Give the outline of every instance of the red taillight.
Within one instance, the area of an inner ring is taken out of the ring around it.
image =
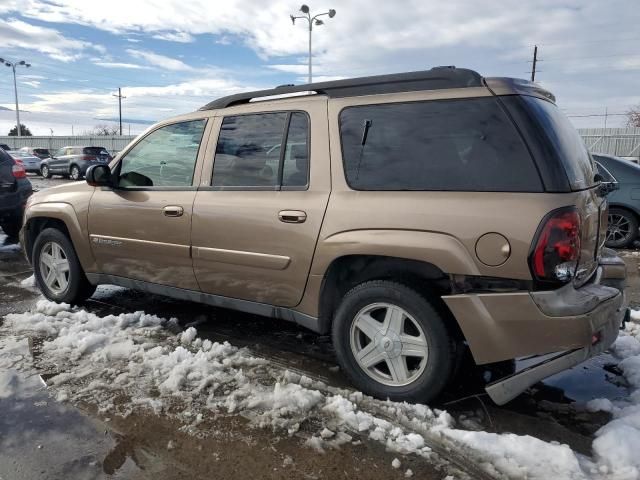
[[[578,211],[574,208],[557,210],[546,218],[539,231],[530,260],[531,268],[536,279],[544,281],[558,281],[567,282],[575,275],[580,253],[580,234],[581,220]]]
[[[24,164],[20,161],[15,161],[14,165],[12,167],[12,173],[14,177],[15,178],[19,179],[20,178],[26,178],[26,171],[24,167]]]
[[[94,161],[98,158],[96,156],[92,155],[84,155],[80,157],[81,160],[88,161]]]

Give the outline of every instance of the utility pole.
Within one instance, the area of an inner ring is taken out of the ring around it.
[[[114,94],[111,96],[118,97],[119,111],[119,135],[122,136],[122,111],[121,102],[123,98],[127,98],[124,96],[122,96],[120,87],[118,87],[118,94],[116,95]]]
[[[29,68],[31,65],[23,60],[18,62],[11,62],[0,57],[0,63],[4,63],[8,67],[12,68],[13,72],[14,87],[15,97],[16,117],[17,123],[17,137],[21,137],[22,135],[21,125],[19,115],[19,109],[18,96],[16,76],[16,66],[23,66]]]
[[[535,81],[535,77],[537,64],[538,59],[537,57],[538,51],[538,47],[536,44],[534,47],[533,59],[531,75],[531,81],[533,82]]]

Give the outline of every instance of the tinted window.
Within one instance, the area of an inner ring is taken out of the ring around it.
[[[121,161],[119,185],[124,187],[131,186],[167,186],[171,187],[188,186],[192,184],[194,170],[199,148],[206,122],[205,120],[194,120],[165,126],[151,132],[134,146]]]
[[[33,150],[33,152],[42,155],[48,155],[50,154],[48,149],[37,148]]]
[[[295,112],[291,116],[287,138],[284,158],[283,161],[283,186],[304,186],[308,184],[309,162],[308,139],[308,120],[306,114]]]
[[[216,187],[263,187],[274,189],[284,186],[305,186],[308,182],[308,120],[306,114],[298,112],[266,113],[225,117],[221,127],[214,162],[212,185]],[[282,145],[286,138],[286,144],[283,157]]]
[[[524,100],[533,112],[536,119],[541,125],[548,140],[552,145],[558,159],[563,165],[571,186],[573,190],[580,190],[594,185],[594,167],[589,153],[584,142],[566,116],[552,103],[535,97],[523,96]]]
[[[366,190],[435,190],[486,191],[542,191],[542,186],[538,173],[521,138],[494,98],[449,100],[378,105],[346,108],[340,115],[340,122],[343,156],[347,181],[352,188]]]
[[[85,147],[82,149],[82,153],[88,155],[108,155],[108,153],[106,149],[102,147]]]
[[[616,180],[613,175],[609,172],[609,170],[600,163],[596,161],[595,163],[597,168],[598,173],[602,176],[603,182],[615,182]]]

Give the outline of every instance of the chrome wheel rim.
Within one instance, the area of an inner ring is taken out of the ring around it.
[[[47,242],[42,248],[39,261],[40,271],[43,282],[50,291],[56,294],[62,293],[68,288],[70,277],[70,265],[67,257],[61,246],[55,242]]]
[[[618,214],[609,214],[608,219],[607,242],[613,242],[618,243],[627,240],[631,234],[631,222],[625,216]]]
[[[350,344],[353,355],[359,367],[370,377],[380,383],[390,386],[404,386],[413,383],[423,372],[427,364],[429,352],[427,340],[423,330],[419,323],[404,309],[396,305],[381,302],[368,305],[357,313],[352,322],[350,334]]]
[[[43,176],[47,176],[48,174],[48,168],[45,166],[44,168],[43,166],[41,172]]]
[[[71,178],[74,180],[78,180],[79,178],[79,171],[77,167],[73,167],[71,170]]]

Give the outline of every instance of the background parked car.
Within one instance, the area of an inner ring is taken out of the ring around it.
[[[51,156],[50,150],[46,148],[23,147],[18,150],[21,152],[28,153],[41,159],[48,158]]]
[[[32,193],[32,187],[30,182],[26,177],[26,172],[21,162],[15,159],[2,149],[0,149],[0,225],[8,237],[17,237],[21,227],[25,204],[28,198]]]
[[[604,155],[592,155],[605,182],[617,182],[619,188],[611,192],[607,197],[609,204],[609,213],[606,246],[616,248],[626,248],[631,246],[638,237],[638,233],[640,214],[640,166],[627,160],[612,156]]]
[[[54,175],[61,175],[75,180],[79,180],[83,178],[89,166],[100,164],[106,164],[110,162],[112,158],[105,148],[97,146],[68,146],[60,149],[53,155],[49,158],[42,160],[41,167],[41,172],[44,177],[50,178]]]
[[[35,173],[40,174],[41,158],[38,157],[27,152],[11,150],[7,152],[10,156],[16,160],[20,160],[23,164],[26,172],[31,173]]]

